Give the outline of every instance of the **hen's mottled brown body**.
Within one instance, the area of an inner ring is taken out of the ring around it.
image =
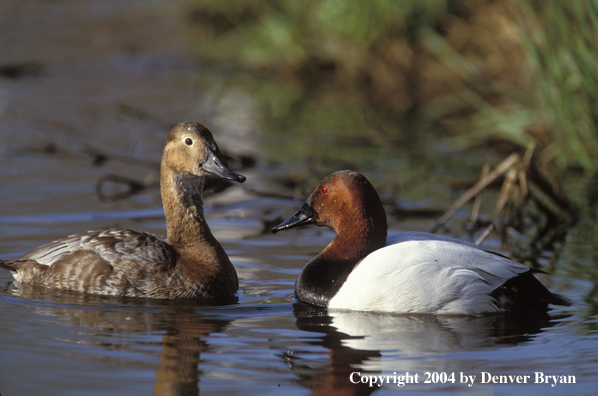
[[[0,261],[0,267],[11,270],[16,281],[65,290],[119,296],[164,298],[198,298],[207,299],[224,298],[234,295],[239,288],[236,272],[224,250],[212,234],[204,218],[202,197],[204,176],[210,174],[241,182],[246,179],[231,170],[224,161],[209,130],[197,122],[184,122],[176,126],[170,133],[165,143],[161,169],[161,190],[167,225],[167,239],[152,234],[124,229],[95,230],[73,235],[38,247],[17,260]]]

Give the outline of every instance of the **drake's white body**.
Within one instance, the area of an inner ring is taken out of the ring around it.
[[[328,308],[335,309],[408,313],[459,314],[474,315],[501,311],[496,301],[491,295],[492,292],[516,275],[529,271],[529,267],[518,263],[500,255],[488,252],[474,244],[444,236],[420,232],[406,232],[389,236],[386,247],[374,251],[357,264],[335,296],[330,300]]]

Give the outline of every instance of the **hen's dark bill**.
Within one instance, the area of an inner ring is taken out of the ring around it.
[[[207,172],[224,179],[232,180],[237,182],[242,183],[246,180],[246,177],[237,173],[233,170],[230,167],[224,160],[220,154],[208,148],[208,157],[206,161],[203,165],[203,169]]]

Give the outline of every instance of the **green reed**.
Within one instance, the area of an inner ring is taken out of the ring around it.
[[[248,71],[260,83],[249,83],[262,101],[270,129],[292,134],[312,130],[318,135],[345,139],[348,135],[359,144],[390,145],[430,133],[454,145],[466,146],[497,136],[524,145],[535,140],[546,156],[562,168],[580,166],[590,171],[598,169],[598,75],[595,71],[598,60],[598,0],[562,1],[521,1],[385,0],[277,0],[196,0],[192,14],[198,33],[198,51],[202,58]]]

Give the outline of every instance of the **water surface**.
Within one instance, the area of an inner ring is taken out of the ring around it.
[[[330,230],[309,227],[272,235],[269,227],[292,213],[327,170],[356,167],[372,180],[388,204],[399,198],[403,209],[447,208],[461,191],[449,188],[449,180],[478,175],[484,159],[496,164],[502,157],[451,152],[437,144],[420,144],[403,149],[354,146],[328,148],[316,141],[312,159],[285,158],[284,151],[293,152],[298,138],[286,140],[282,130],[276,138],[262,133],[263,120],[255,96],[225,68],[209,68],[193,59],[194,32],[186,23],[187,1],[112,2],[88,1],[4,2],[0,10],[0,50],[3,72],[0,82],[0,258],[15,258],[39,245],[75,232],[104,227],[124,227],[162,234],[166,233],[155,172],[167,132],[179,120],[199,120],[210,127],[221,147],[248,181],[207,197],[206,219],[237,269],[241,285],[237,303],[220,306],[202,306],[194,302],[100,297],[12,286],[9,272],[0,271],[0,391],[1,395],[110,395],[279,394],[384,394],[398,391],[459,394],[471,391],[492,394],[594,394],[598,381],[598,328],[596,227],[587,211],[557,252],[540,252],[540,260],[554,275],[540,275],[549,288],[574,300],[575,307],[552,310],[549,317],[449,317],[332,312],[306,306],[293,300],[293,283],[303,265],[335,236]],[[139,181],[147,180],[149,188],[126,199],[101,200],[96,185],[105,175],[116,175]],[[542,374],[575,376],[577,384],[481,384],[483,372],[501,376]],[[406,217],[389,206],[391,232],[410,229],[429,230],[435,217]],[[380,389],[356,382],[370,375],[386,375],[391,381]],[[468,215],[462,212],[445,232],[470,239],[459,223]],[[406,372],[417,376],[418,382],[398,386]],[[484,245],[508,252],[494,236]],[[462,376],[477,375],[473,386],[461,383]],[[289,186],[289,180],[299,180],[298,187]]]

